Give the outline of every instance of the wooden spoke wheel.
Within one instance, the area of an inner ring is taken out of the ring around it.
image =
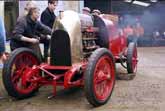
[[[102,105],[106,103],[110,97],[113,91],[114,86],[115,82],[115,66],[114,59],[112,55],[108,50],[104,48],[100,48],[95,51],[94,52],[89,59],[89,64],[88,62],[87,68],[85,74],[85,93],[88,101],[94,106],[98,106]]]
[[[136,73],[137,69],[138,57],[137,52],[137,48],[135,43],[131,42],[128,47],[127,54],[127,69],[128,73]]]
[[[39,71],[32,76],[28,76],[33,74],[29,74],[29,73],[34,65],[39,65],[41,61],[40,60],[37,56],[32,50],[25,48],[19,48],[12,52],[8,60],[5,64],[3,70],[3,82],[6,89],[9,95],[18,99],[23,99],[27,97],[31,96],[36,92],[38,88],[38,84],[34,82],[30,82],[30,81],[35,79],[38,75],[39,76],[40,71]]]

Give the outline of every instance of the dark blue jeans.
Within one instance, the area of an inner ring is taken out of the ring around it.
[[[50,41],[48,40],[41,40],[43,41],[39,41],[44,44],[44,60],[46,61],[47,60],[49,47]]]
[[[5,43],[4,39],[0,34],[0,54],[2,54],[5,50]]]
[[[5,37],[6,39],[5,30],[4,23],[2,22],[4,22],[0,16],[0,54],[2,54],[5,50]]]

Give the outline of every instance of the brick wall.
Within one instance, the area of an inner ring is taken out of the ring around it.
[[[83,7],[83,1],[60,1],[59,0],[58,5],[55,11],[55,14],[58,15],[59,10],[73,10],[77,12],[81,12],[81,10]],[[40,8],[40,12],[42,12],[47,6],[47,1],[37,0],[36,1],[36,2],[39,8]],[[23,0],[25,1],[19,1],[19,15],[22,15],[24,11],[24,9],[26,5],[27,1]]]
[[[0,16],[4,18],[4,1],[0,1]]]

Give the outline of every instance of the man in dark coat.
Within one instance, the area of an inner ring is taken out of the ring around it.
[[[45,25],[52,29],[54,21],[55,21],[56,17],[54,13],[55,7],[56,9],[57,1],[58,0],[48,0],[48,7],[42,12],[41,17],[41,22]],[[44,58],[46,59],[48,55],[49,43],[49,41],[43,41],[44,45]]]
[[[29,48],[33,50],[40,56],[41,56],[40,48],[39,47],[39,43],[41,39],[47,40],[49,39],[46,35],[44,38],[40,37],[40,34],[49,35],[51,35],[51,29],[40,22],[36,20],[39,18],[39,9],[35,7],[30,9],[27,16],[20,17],[17,21],[15,28],[13,31],[13,37],[11,39],[11,50],[15,50],[16,48],[25,47]]]

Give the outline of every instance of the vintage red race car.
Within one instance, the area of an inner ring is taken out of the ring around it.
[[[63,87],[66,89],[73,87],[84,87],[85,94],[88,101],[94,106],[99,106],[105,104],[109,99],[112,93],[115,84],[116,76],[116,68],[115,63],[120,63],[127,68],[128,73],[135,74],[137,67],[137,49],[135,43],[130,43],[127,48],[127,41],[125,35],[122,31],[118,29],[117,24],[108,18],[108,15],[103,15],[99,16],[95,15],[89,15],[79,14],[73,11],[64,11],[61,18],[56,20],[56,24],[51,38],[50,55],[48,62],[45,63],[41,61],[34,51],[26,48],[19,48],[12,52],[5,64],[3,70],[3,82],[6,89],[9,95],[18,99],[23,99],[32,96],[41,86],[48,85],[52,85],[54,89],[53,94],[55,97],[56,93],[56,87],[59,86]],[[126,66],[123,65],[126,64]]]

